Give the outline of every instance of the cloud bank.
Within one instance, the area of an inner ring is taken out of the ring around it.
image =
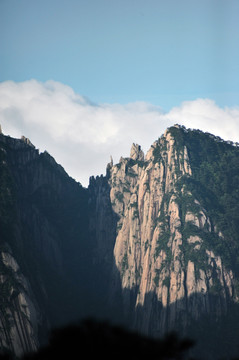
[[[35,80],[31,80],[20,83],[9,81],[0,83],[0,121],[4,134],[16,137],[27,136],[40,151],[47,150],[65,169],[69,174],[84,185],[88,185],[89,176],[105,174],[106,166],[112,156],[116,164],[121,156],[129,156],[131,144],[136,143],[140,144],[145,152],[149,149],[150,145],[164,132],[166,128],[176,123],[184,125],[189,128],[194,128],[209,132],[228,140],[239,141],[239,108],[219,108],[212,99],[201,99],[182,103],[180,107],[176,107],[165,114],[160,107],[144,102],[138,102],[127,104],[95,104],[88,99],[74,92],[72,88],[59,82],[49,81],[42,83]]]

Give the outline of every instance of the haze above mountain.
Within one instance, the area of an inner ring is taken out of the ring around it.
[[[111,154],[115,163],[119,160],[120,156],[127,156],[128,150],[133,142],[140,144],[146,153],[156,136],[162,134],[166,128],[176,123],[184,125],[189,128],[198,129],[212,133],[226,140],[239,141],[239,107],[221,108],[211,99],[199,99],[183,102],[180,106],[172,108],[169,112],[165,112],[160,107],[144,102],[137,102],[125,104],[95,104],[90,100],[74,92],[72,88],[59,82],[49,81],[44,83],[34,80],[19,83],[8,81],[0,83],[0,121],[4,134],[16,137],[26,136],[42,151],[47,150],[66,170],[74,178],[87,187],[90,175],[97,175],[105,172],[105,165],[110,159]]]

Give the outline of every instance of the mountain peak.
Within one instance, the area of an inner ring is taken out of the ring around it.
[[[21,139],[22,141],[33,148],[35,148],[35,147],[30,140],[30,139],[24,136],[22,136]]]
[[[145,157],[140,145],[133,142],[129,157],[121,157],[119,163],[114,165],[112,156],[107,167],[106,176],[91,177],[88,190],[78,186],[67,175],[47,152],[41,153],[33,149],[27,138],[15,139],[0,135],[0,171],[0,214],[1,234],[0,267],[4,276],[0,277],[0,286],[6,291],[2,293],[3,315],[0,320],[1,345],[18,352],[36,348],[38,341],[37,327],[44,331],[37,319],[43,318],[43,322],[53,326],[57,317],[65,321],[90,313],[125,322],[127,326],[147,335],[160,336],[171,330],[197,337],[206,356],[210,343],[220,343],[223,351],[228,354],[228,334],[224,335],[224,329],[238,329],[239,317],[239,246],[238,241],[239,225],[239,193],[238,189],[239,167],[239,151],[238,147],[211,134],[176,124],[170,127],[153,143]],[[230,332],[230,342],[236,345],[237,335],[235,330]],[[18,327],[17,318],[23,325],[26,319],[30,325],[27,329]],[[208,334],[209,324],[212,330],[206,341],[203,333]],[[49,279],[48,275],[54,266],[55,271]],[[22,253],[27,266],[23,268]],[[57,305],[48,312],[53,303]],[[40,279],[42,286],[36,287]],[[69,299],[69,291],[74,295]],[[7,343],[11,335],[13,340]]]
[[[144,161],[144,152],[142,150],[140,145],[133,143],[131,149],[130,154],[130,158],[134,160]]]

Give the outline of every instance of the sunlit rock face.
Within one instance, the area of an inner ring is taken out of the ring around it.
[[[156,335],[178,328],[183,329],[190,325],[192,320],[197,320],[204,315],[213,316],[217,318],[227,313],[227,308],[230,301],[237,302],[235,274],[231,267],[226,265],[221,253],[215,245],[226,241],[222,232],[217,229],[216,223],[189,184],[194,175],[187,142],[179,138],[188,134],[186,129],[177,126],[168,129],[151,147],[145,156],[139,145],[133,144],[128,158],[121,158],[118,164],[109,164],[107,169],[108,199],[117,218],[115,241],[113,249],[114,266],[112,271],[110,292],[118,292],[120,288],[125,316],[139,330],[147,334]],[[219,141],[217,138],[209,141]],[[100,197],[97,202],[101,203]]]
[[[235,349],[236,337],[239,321],[238,303],[239,299],[239,188],[239,150],[237,145],[197,130],[189,130],[177,125],[166,130],[162,136],[154,142],[145,155],[140,145],[134,143],[127,158],[122,157],[115,165],[112,158],[106,169],[106,176],[91,177],[89,187],[85,189],[66,174],[64,170],[47,152],[40,153],[27,138],[13,139],[0,133],[0,306],[0,349],[9,349],[17,355],[36,350],[44,341],[50,328],[78,320],[89,316],[119,323],[151,336],[158,336],[172,330],[191,335],[193,330],[202,341],[205,349],[213,333],[217,340],[220,328],[220,342],[216,340],[216,348],[226,350],[227,336]],[[205,350],[208,360],[216,358],[214,349],[210,354]]]

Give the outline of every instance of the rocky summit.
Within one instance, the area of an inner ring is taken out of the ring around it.
[[[89,316],[108,320],[152,338],[162,337],[173,330],[184,337],[191,336],[196,342],[194,355],[207,359],[237,356],[239,328],[239,153],[238,144],[227,141],[208,133],[176,125],[169,128],[152,145],[145,155],[140,145],[133,143],[128,158],[122,158],[114,165],[112,158],[106,169],[106,176],[91,177],[88,189],[84,188],[67,175],[62,167],[47,153],[39,153],[27,138],[13,139],[0,134],[0,190],[1,272],[0,345],[3,350],[8,349],[19,356],[38,349],[46,340],[48,330]]]

